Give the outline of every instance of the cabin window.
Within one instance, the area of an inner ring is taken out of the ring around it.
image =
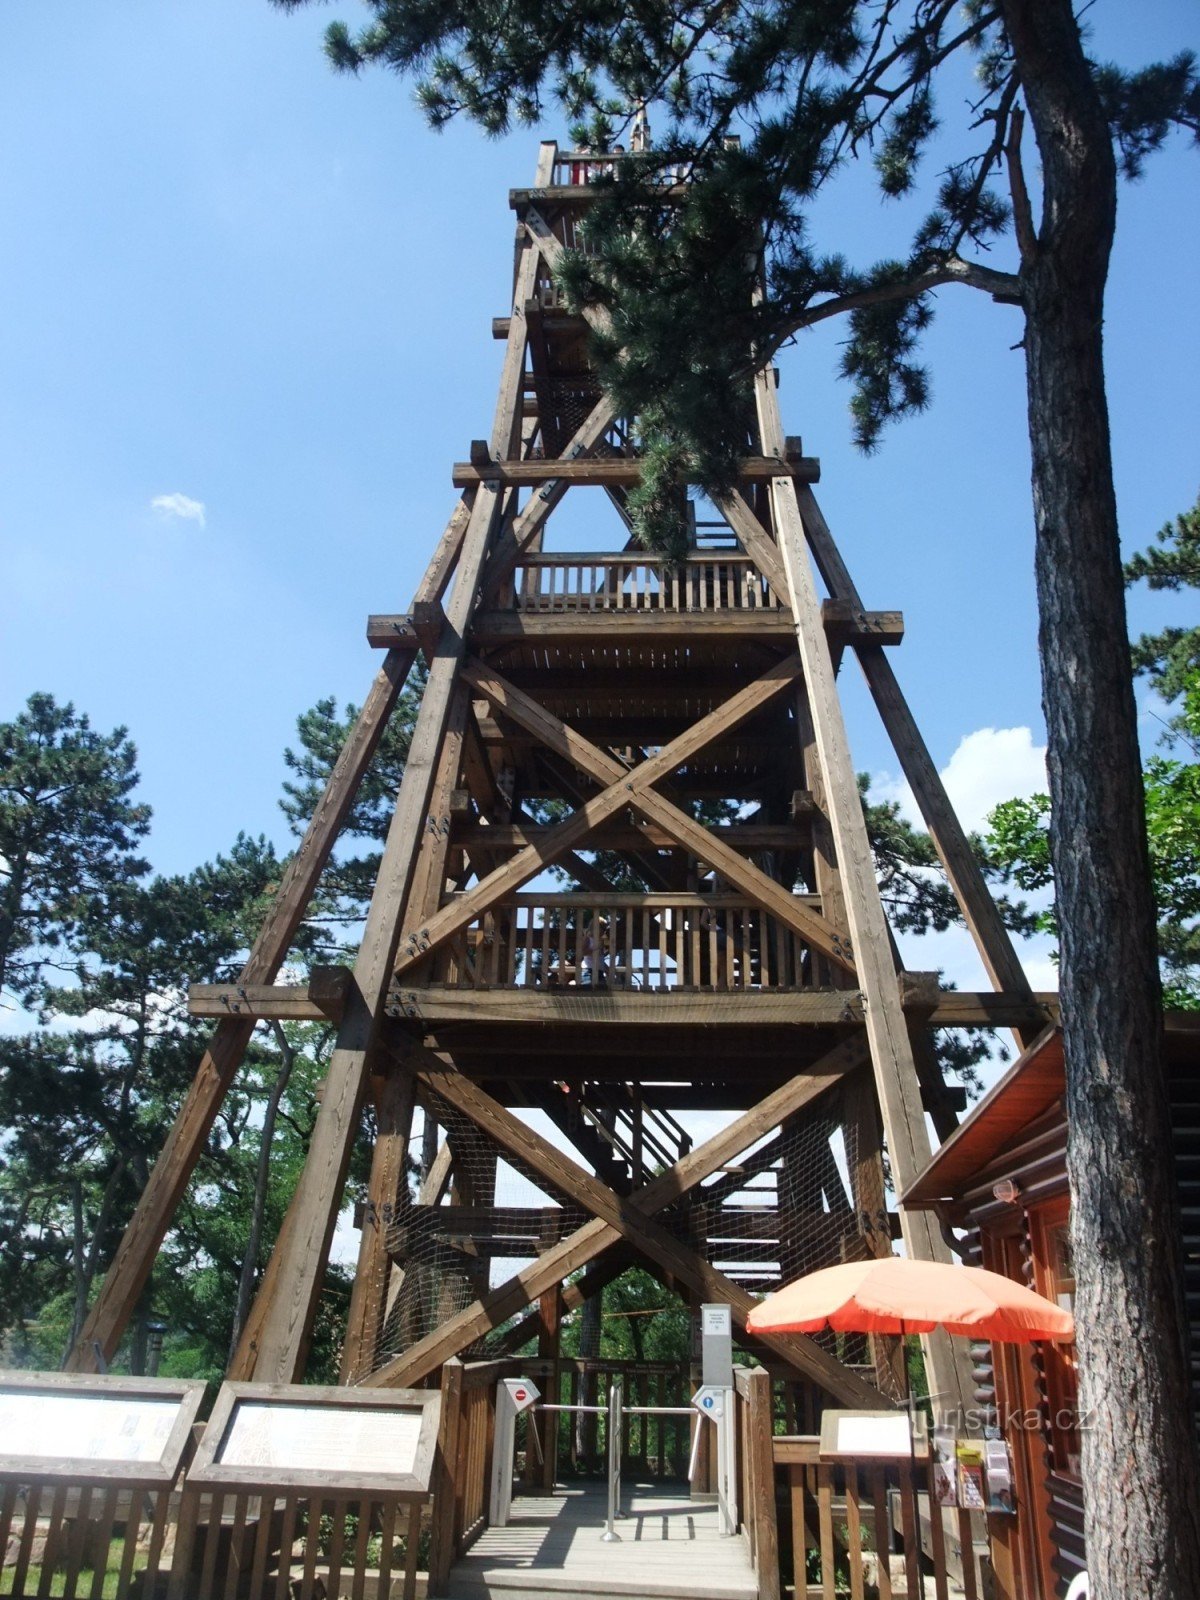
[[[1044,1347],[1044,1362],[1051,1442],[1054,1470],[1076,1477],[1080,1476],[1080,1440],[1077,1359],[1074,1345],[1047,1343]],[[1075,1281],[1068,1225],[1066,1197],[1033,1216],[1034,1250],[1039,1291],[1064,1309],[1074,1311]]]

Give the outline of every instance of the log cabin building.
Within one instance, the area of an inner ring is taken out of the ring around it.
[[[1061,1030],[1053,1026],[1025,1051],[943,1145],[900,1200],[904,1209],[930,1211],[959,1236],[958,1250],[968,1262],[1005,1274],[1070,1309],[1075,1295],[1070,1246],[1064,1051]],[[981,1410],[1001,1421],[1012,1453],[1017,1516],[990,1518],[993,1559],[1005,1590],[1031,1600],[1052,1600],[1084,1566],[1084,1485],[1080,1471],[1080,1422],[1074,1346],[1049,1344],[975,1346],[975,1397]],[[1165,1039],[1182,1231],[1194,1395],[1200,1399],[1200,1018],[1190,1013],[1167,1013]]]

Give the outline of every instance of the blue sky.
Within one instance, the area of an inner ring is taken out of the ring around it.
[[[283,14],[258,0],[124,0],[120,4],[10,3],[0,82],[0,718],[12,715],[35,688],[72,700],[101,727],[127,723],[140,749],[144,794],[156,811],[151,853],[157,868],[182,871],[229,844],[239,828],[284,837],[276,799],[296,715],[324,693],[360,700],[376,666],[362,633],[368,611],[403,609],[453,503],[449,468],[489,426],[499,359],[489,320],[506,310],[513,229],[505,191],[532,179],[538,131],[491,143],[465,125],[435,137],[419,121],[408,86],[382,74],[335,77],[319,52],[323,26],[348,5]],[[909,633],[896,664],[938,762],[948,768],[967,815],[1034,780],[1041,737],[1024,392],[1017,317],[966,291],[944,291],[928,348],[935,402],[926,416],[891,430],[879,455],[866,461],[850,447],[845,391],[832,377],[840,332],[829,327],[783,357],[784,422],[824,464],[820,500],[869,605],[903,608]],[[1200,490],[1195,403],[1200,158],[1177,141],[1122,198],[1106,329],[1119,503],[1127,543],[1137,546]],[[1198,41],[1194,6],[1174,0],[1133,8],[1099,0],[1091,14],[1102,54],[1140,62]],[[878,202],[856,185],[825,215],[830,248],[874,248]],[[848,668],[846,698],[857,762],[885,778],[896,765]],[[1167,616],[1170,603],[1136,601],[1135,624]]]

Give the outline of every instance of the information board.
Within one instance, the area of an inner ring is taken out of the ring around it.
[[[143,1486],[167,1486],[175,1481],[205,1389],[203,1382],[54,1373],[0,1372],[0,1480],[66,1479]]]
[[[819,1453],[822,1460],[899,1459],[925,1453],[926,1445],[922,1422],[919,1418],[915,1437],[912,1420],[907,1412],[897,1410],[877,1411],[826,1410],[822,1415]]]
[[[440,1412],[440,1393],[426,1390],[376,1390],[226,1383],[222,1388],[189,1473],[189,1483],[229,1489],[279,1488],[296,1491],[341,1489],[362,1494],[423,1496],[428,1493]]]

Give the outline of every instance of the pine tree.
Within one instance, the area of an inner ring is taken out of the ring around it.
[[[138,781],[136,750],[122,727],[101,735],[71,705],[59,706],[51,695],[37,693],[12,723],[0,724],[0,988],[27,1002],[34,999],[47,962],[72,969],[85,924],[108,898],[142,877],[149,868],[135,851],[149,828],[150,809],[130,799]]]

